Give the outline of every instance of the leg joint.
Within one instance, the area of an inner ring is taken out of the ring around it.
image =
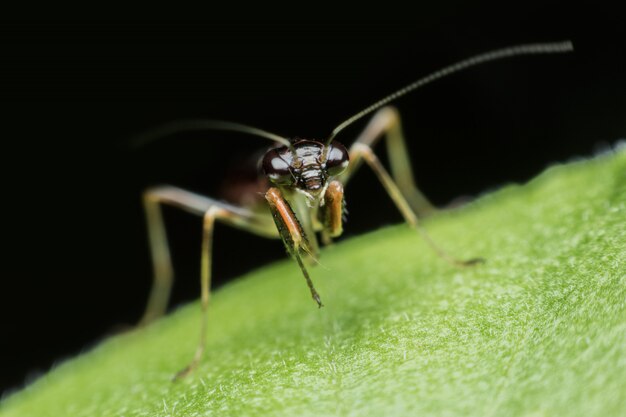
[[[220,217],[220,215],[224,215],[226,212],[224,209],[218,206],[214,205],[215,206],[212,206],[206,210],[203,216],[203,224],[207,227],[211,225],[215,220],[218,217]]]
[[[395,123],[398,123],[400,119],[400,114],[396,107],[392,106],[385,106],[378,111],[375,115],[375,118],[379,118],[383,121],[389,126]]]
[[[361,143],[357,142],[352,145],[351,149],[356,155],[360,155],[366,157],[366,156],[370,156],[374,153],[373,152],[372,148],[368,145]]]

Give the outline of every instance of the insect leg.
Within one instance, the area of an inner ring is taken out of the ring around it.
[[[138,325],[143,326],[148,324],[165,313],[170,295],[173,279],[173,271],[167,236],[162,215],[161,202],[158,193],[150,190],[143,194],[143,202],[147,225],[149,243],[153,267],[153,282],[145,311]]]
[[[384,136],[386,141],[392,177],[414,212],[423,217],[433,213],[436,209],[432,204],[416,186],[413,173],[401,127],[400,115],[394,107],[388,106],[377,111],[365,129],[357,139],[355,143],[365,145],[371,148]],[[360,166],[360,161],[351,160],[348,170],[340,179],[344,185]]]
[[[419,221],[417,216],[411,207],[409,203],[399,188],[373,151],[371,147],[365,144],[357,142],[351,147],[350,154],[351,161],[356,162],[365,161],[374,172],[392,200],[401,213],[407,223],[418,231],[435,252],[443,259],[452,264],[459,266],[466,266],[478,263],[484,260],[477,258],[466,260],[459,260],[450,255],[436,244],[428,234]]]
[[[302,253],[313,256],[313,253],[303,229],[288,201],[283,197],[282,193],[278,188],[272,187],[266,192],[265,196],[268,203],[277,228],[289,254],[296,260],[303,274],[311,293],[312,298],[316,301],[319,307],[323,306],[321,299],[315,288],[306,268],[303,263],[302,258]]]
[[[321,232],[322,241],[326,244],[330,244],[332,242],[332,238],[340,236],[343,232],[344,198],[343,186],[340,181],[335,180],[330,182],[324,196],[324,205],[320,206],[319,211],[319,215],[323,228]]]
[[[265,216],[240,207],[230,205],[171,186],[161,186],[147,191],[144,196],[155,277],[147,308],[141,323],[145,324],[163,314],[166,308],[173,278],[173,271],[167,243],[167,238],[160,206],[164,204],[172,205],[192,213],[203,216],[203,233],[201,261],[201,292],[202,318],[200,334],[200,340],[192,361],[182,370],[176,374],[176,378],[184,377],[196,368],[202,357],[205,347],[207,320],[207,314],[210,292],[213,230],[215,221],[219,221],[228,225],[240,228],[265,237],[274,238],[278,237],[275,227],[269,216]]]

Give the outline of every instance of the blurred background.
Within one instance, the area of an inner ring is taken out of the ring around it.
[[[106,22],[2,23],[0,31],[2,38],[3,162],[3,273],[0,282],[0,393],[22,386],[62,360],[89,349],[121,325],[136,323],[143,310],[152,278],[140,194],[149,185],[168,183],[218,197],[223,179],[255,151],[268,145],[263,139],[224,132],[181,134],[135,151],[129,145],[131,137],[166,122],[188,118],[215,118],[247,123],[288,137],[323,138],[340,122],[384,96],[434,70],[477,53],[514,44],[571,39],[577,48],[575,54],[516,58],[481,66],[439,81],[397,101],[419,186],[436,203],[442,206],[462,196],[476,196],[512,182],[524,183],[553,163],[591,155],[626,136],[626,34],[618,17],[580,24],[561,18],[545,18],[546,7],[516,11],[515,21],[478,22],[473,5],[443,12],[425,9],[419,17],[405,20],[402,16],[344,20],[297,20],[221,18],[203,22]],[[215,237],[215,288],[245,272],[285,256],[283,245],[218,225]],[[200,219],[173,210],[165,211],[177,275],[172,307],[199,297]],[[372,174],[364,169],[345,192],[350,213],[345,229],[348,237],[402,220]],[[337,140],[349,145],[367,122],[367,118],[345,130]],[[303,286],[302,302],[310,302]],[[301,279],[295,266],[293,279]]]

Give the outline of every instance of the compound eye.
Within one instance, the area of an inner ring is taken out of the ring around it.
[[[290,165],[279,153],[276,149],[269,150],[263,157],[262,166],[263,171],[270,181],[278,185],[288,185],[294,183],[294,178],[290,169]]]
[[[335,176],[341,174],[348,167],[349,163],[349,155],[347,149],[341,144],[335,141],[330,147],[327,157],[326,162],[326,169],[329,176]]]

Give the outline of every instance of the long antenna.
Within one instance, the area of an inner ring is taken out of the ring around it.
[[[337,126],[332,132],[326,142],[328,146],[339,132],[354,122],[394,100],[438,79],[460,71],[470,67],[491,61],[521,55],[541,54],[564,53],[573,51],[573,45],[570,40],[558,42],[550,43],[527,44],[508,47],[501,49],[494,50],[474,56],[438,70],[414,82],[387,96],[352,116]]]
[[[168,123],[138,135],[133,138],[131,142],[133,147],[140,147],[161,138],[185,131],[208,130],[216,130],[242,132],[272,140],[288,147],[293,147],[288,139],[267,131],[238,123],[220,120],[202,119],[191,119],[189,120],[181,120]]]

